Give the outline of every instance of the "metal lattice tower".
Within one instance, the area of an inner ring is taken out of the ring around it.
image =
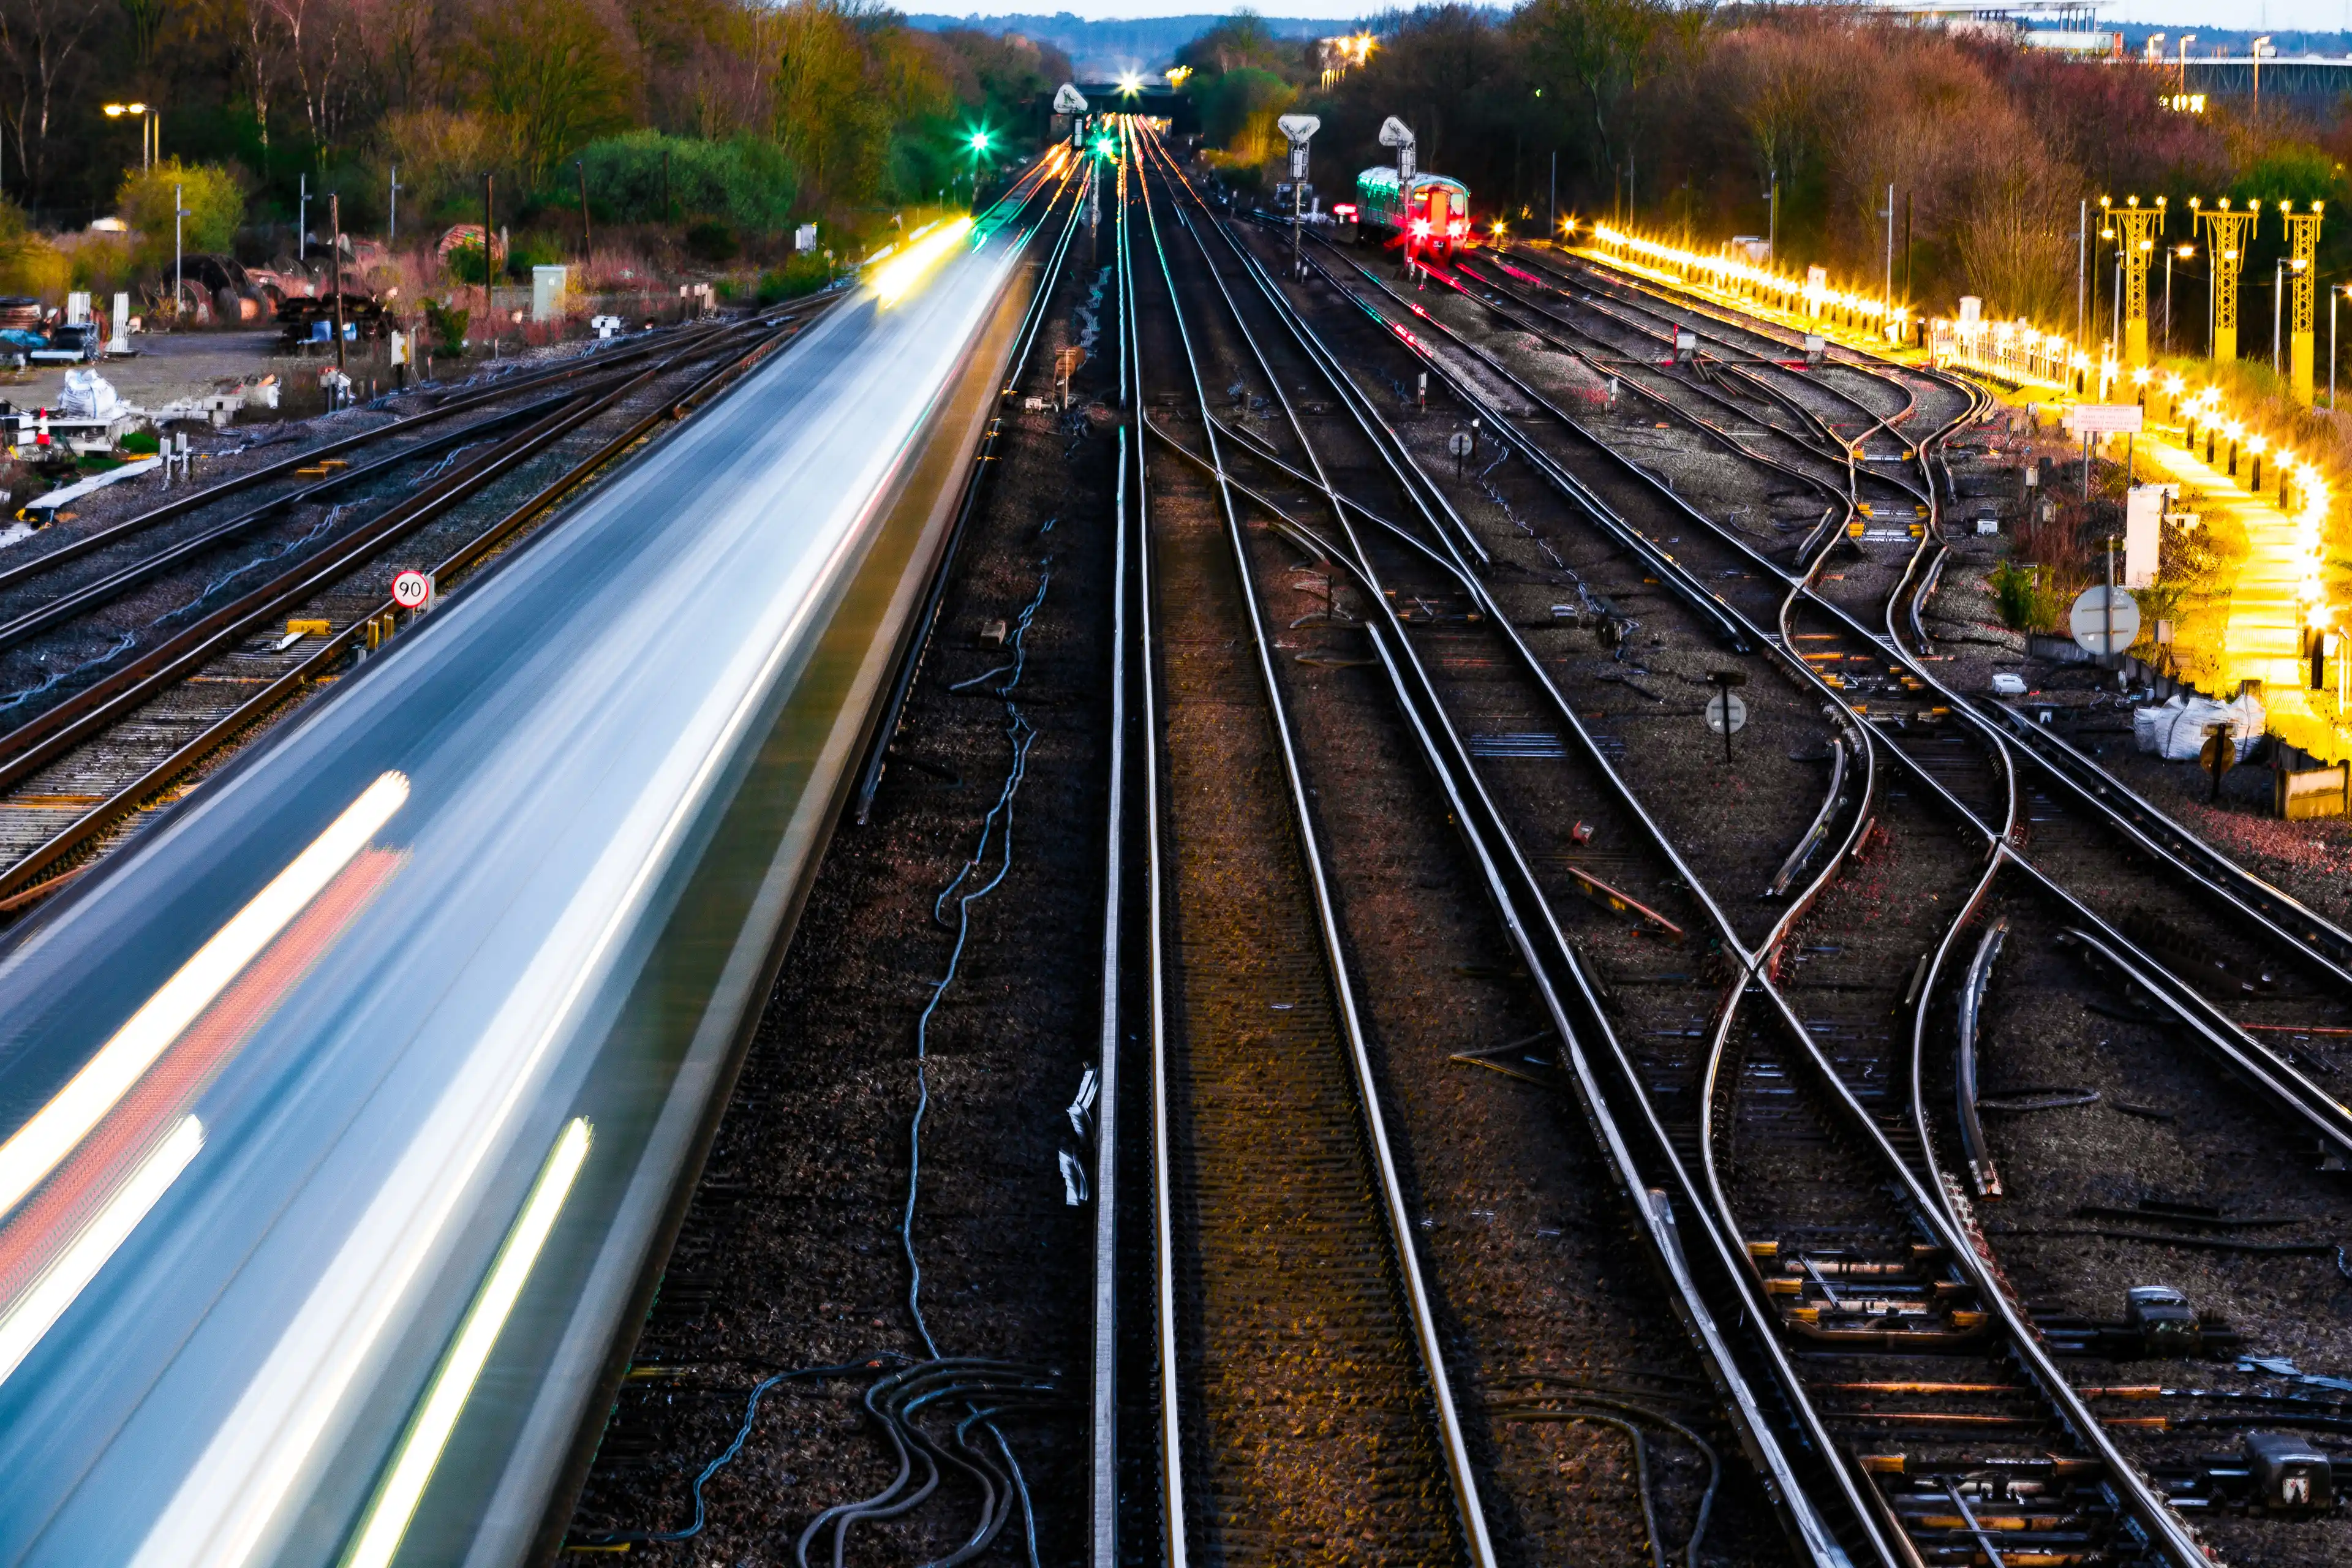
[[[2289,251],[2289,275],[2292,285],[2290,314],[2290,386],[2295,399],[2307,406],[2313,402],[2315,281],[2315,252],[2325,204],[2315,202],[2308,212],[2296,213],[2291,202],[2280,205]]]
[[[2243,210],[2231,210],[2226,197],[2216,210],[2197,209],[2196,217],[2207,229],[2212,283],[2212,320],[2211,355],[2217,361],[2232,361],[2238,357],[2238,292],[2246,247],[2259,213],[2260,201],[2250,202]],[[2192,197],[2192,209],[2199,206]]]
[[[2156,236],[2161,231],[2165,216],[2165,199],[2159,196],[2153,207],[2140,207],[2137,196],[2130,196],[2123,208],[2108,207],[2106,215],[2115,226],[2116,241],[2123,266],[2123,308],[2120,335],[2125,363],[2136,367],[2148,364],[2147,279],[2156,247]]]

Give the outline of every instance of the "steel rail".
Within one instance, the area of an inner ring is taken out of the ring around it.
[[[500,375],[491,385],[468,393],[425,384],[411,390],[414,395],[442,390],[446,400],[390,423],[302,449],[294,455],[170,500],[134,516],[67,542],[0,572],[0,594],[68,562],[147,531],[191,510],[317,466],[321,460],[401,436],[456,415],[551,384],[615,368],[677,346],[675,339],[646,334],[648,340],[613,350],[592,351],[547,369]],[[345,472],[268,501],[262,510],[280,510],[332,491],[354,477]],[[675,330],[691,340],[730,329],[732,322],[698,321]],[[779,320],[803,310],[816,314],[834,301],[826,298],[770,312],[767,319]]]
[[[1700,1225],[1717,1279],[1730,1290],[1732,1315],[1780,1405],[1797,1414],[1799,1451],[1831,1452],[1831,1441],[1777,1339],[1756,1331],[1770,1317],[1744,1288],[1744,1270],[1687,1173],[1501,811],[1486,791],[1475,762],[1455,731],[1427,671],[1391,616],[1386,637],[1375,637],[1385,668],[1435,776],[1457,808],[1454,815],[1561,1037],[1563,1060],[1597,1140],[1610,1155],[1664,1273],[1675,1287],[1676,1307],[1793,1539],[1811,1561],[1826,1564],[1848,1562],[1815,1497],[1764,1411],[1692,1272],[1670,1197],[1644,1178],[1576,1028],[1560,1006],[1563,995],[1577,998],[1582,1026],[1605,1046],[1621,1084],[1617,1092]],[[1454,577],[1509,643],[1559,720],[1664,858],[1704,904],[1713,905],[1704,885],[1606,758],[1475,575],[1445,562],[1424,544],[1419,552]],[[1283,296],[1264,266],[1224,235],[1286,328],[1352,412],[1364,403],[1326,345]],[[1386,605],[1386,595],[1350,530],[1353,555],[1306,534],[1300,542],[1355,575],[1370,603]],[[1885,1554],[1880,1524],[1843,1468],[1830,1467],[1829,1483],[1843,1493],[1851,1527]],[[1414,462],[1398,441],[1390,451],[1359,414],[1359,426],[1391,465]],[[1521,904],[1540,916],[1534,937]],[[1287,405],[1279,380],[1268,371],[1268,383]]]
[[[2347,1156],[2352,1156],[2352,1109],[2324,1090],[2282,1056],[2236,1026],[2014,846],[2019,819],[2013,755],[1991,725],[1901,643],[1895,622],[1895,607],[1937,539],[1937,503],[1929,490],[1930,522],[1885,608],[1886,631],[1871,632],[1848,610],[1816,591],[1811,581],[1826,560],[1826,552],[1794,574],[1717,523],[1547,402],[1561,421],[1646,483],[1656,496],[1757,566],[1791,584],[1791,599],[1782,607],[1780,652],[1787,649],[1790,615],[1799,599],[1817,608],[1862,641],[1898,658],[1916,679],[1934,689],[1987,740],[2009,804],[2008,820],[1997,827],[1984,820],[1925,764],[1868,725],[1861,726],[1874,746],[1882,745],[1966,824],[2031,879],[2061,900],[2074,919],[2166,981],[2158,993],[2227,1064]],[[2242,913],[2266,926],[2272,923],[2254,904],[2239,902],[2185,862],[2143,838],[2161,865],[2232,903]],[[1921,453],[1977,413],[1981,395],[1971,390],[1969,409],[1913,449]],[[1831,700],[1851,712],[1851,702],[1808,669],[1805,676]],[[1532,396],[1532,390],[1488,355],[1488,363]],[[1444,324],[1431,323],[1473,353],[1480,352]],[[1425,362],[1444,374],[1444,363],[1413,344]],[[2110,807],[2103,813],[2112,824],[2117,819]],[[1366,271],[1377,287],[1386,285]]]
[[[1692,889],[1720,926],[1726,949],[1744,965],[1747,982],[1769,998],[1784,1031],[1800,1045],[1848,1123],[1906,1191],[1912,1208],[2001,1320],[2005,1336],[2042,1383],[2045,1400],[2087,1450],[2098,1456],[2137,1521],[2183,1568],[2204,1560],[2176,1518],[2116,1447],[2034,1342],[2031,1324],[1988,1277],[1975,1251],[1941,1206],[1923,1188],[1916,1173],[1889,1142],[1761,966],[1760,955],[1747,949],[1696,879]],[[1712,1052],[1718,1062],[1736,1009],[1726,1006]],[[1767,647],[1778,658],[1791,663],[1785,650],[1766,638]],[[1792,909],[1775,928],[1783,934],[1799,910]],[[1702,1138],[1713,1183],[1712,1143]],[[1754,552],[1735,541],[1738,549],[1760,562]],[[1821,683],[1800,664],[1797,668],[1817,687]],[[1713,1194],[1722,1207],[1718,1184]],[[1423,349],[1424,363],[1435,360]],[[1717,1219],[1728,1223],[1727,1209]]]
[[[399,610],[390,600],[331,637],[308,658],[0,872],[0,896],[9,912],[61,886],[79,869],[43,881],[40,874],[97,837],[186,771],[217,752],[290,696],[330,672],[362,639],[368,629]],[[325,563],[317,555],[192,630],[190,646],[152,674],[58,736],[0,766],[0,777],[9,782],[91,737],[245,638],[252,629],[347,575],[356,559]],[[554,479],[436,566],[436,577],[465,571],[654,431],[772,350],[785,336],[781,325],[751,351],[709,374]],[[626,386],[581,407],[561,413],[517,439],[531,448],[490,456],[472,481],[433,492],[415,525],[502,475],[517,462],[626,395]],[[360,559],[401,535],[397,530],[357,552]],[[633,379],[633,386],[662,373],[658,365]]]
[[[1976,1279],[1986,1301],[2000,1316],[2021,1365],[2085,1448],[2099,1455],[2142,1530],[2175,1562],[2185,1566],[2205,1560],[2201,1547],[2108,1436],[2054,1366],[2003,1281],[1981,1267],[1940,1176],[1924,1184],[1885,1138],[1884,1132],[1852,1094],[1775,987],[1766,981],[1762,987],[1782,1016],[1784,1026],[1806,1050],[1850,1121],[1864,1137],[1878,1145],[1909,1190],[1915,1205],[1944,1237],[1947,1247]],[[2018,816],[2017,780],[2001,747],[2009,819],[1996,834],[1926,767],[1868,725],[1862,728],[1872,748],[1882,747],[1989,840],[1992,849],[1970,908],[1986,897],[2002,863],[2014,863],[2126,953],[2138,950],[2015,849],[2010,840]],[[1801,596],[1820,606],[1867,641],[1895,649],[1916,672],[1919,663],[1902,649],[1893,624],[1895,606],[1937,534],[1932,487],[1930,524],[1887,605],[1888,630],[1884,639],[1864,630],[1846,611],[1814,592],[1811,580],[1820,563],[1794,577],[1782,616],[1785,637],[1788,612]],[[2253,1082],[2308,1118],[2314,1109],[2245,1056],[2235,1042],[2220,1040],[2210,1027],[2203,1032],[2228,1058],[2240,1062]],[[1736,551],[1764,566],[1770,563],[1732,533],[1685,504],[1681,509]],[[1966,411],[1914,447],[1922,455],[1979,410],[1981,395],[1971,389]],[[1727,1040],[1727,1016],[1714,1047],[1719,1055]],[[2189,1005],[2186,996],[2167,996],[2183,1012]],[[1851,710],[1843,697],[1832,693],[1832,700]],[[2242,1044],[2255,1044],[2231,1026]]]
[[[1160,659],[1154,618],[1157,593],[1152,550],[1150,468],[1145,444],[1139,437],[1134,444],[1135,479],[1134,572],[1136,584],[1137,669],[1147,932],[1146,1005],[1150,1068],[1154,1349],[1158,1387],[1156,1436],[1162,1563],[1169,1568],[1188,1568],[1190,1544],[1183,1489],[1184,1461],[1179,1397],[1181,1369],[1175,1330],[1172,1109],[1171,1104],[1167,925],[1171,911],[1164,867],[1161,775],[1165,763],[1158,674]],[[1134,285],[1131,210],[1139,195],[1139,137],[1131,120],[1123,116],[1116,252],[1125,313],[1127,356],[1122,367],[1130,420],[1144,422],[1138,297]],[[1128,190],[1130,172],[1137,174],[1138,192]]]
[[[1412,1337],[1434,1415],[1462,1539],[1468,1559],[1479,1568],[1493,1568],[1495,1558],[1475,1475],[1455,1408],[1434,1315],[1424,1280],[1352,981],[1305,776],[1272,656],[1232,489],[1222,479],[1215,486],[1251,633],[1255,659],[1282,764],[1292,829],[1298,837],[1365,1136],[1376,1173],[1382,1213],[1405,1302]],[[1209,406],[1190,326],[1185,318],[1152,205],[1148,175],[1139,180],[1139,192],[1198,406],[1206,417]],[[1208,426],[1205,436],[1212,459],[1216,459],[1216,432]]]
[[[1844,489],[1836,492],[1852,511],[1858,504],[1857,481],[1864,472],[1853,461],[1850,446],[1782,428],[1700,382],[1667,374],[1667,366],[1627,361],[1622,369],[1612,372],[1585,351],[1560,341],[1556,333],[1522,317],[1513,306],[1528,310],[1561,330],[1606,347],[1601,336],[1508,284],[1495,284],[1459,263],[1454,270],[1483,285],[1503,290],[1509,303],[1467,289],[1451,273],[1428,274],[1551,347],[1582,361],[1598,374],[1610,376],[1633,388],[1643,398],[1686,417],[1684,411],[1639,378],[1654,375],[1685,392],[1755,424],[1813,460],[1834,466],[1842,474]],[[1755,448],[1727,430],[1705,420],[1693,420],[1697,427],[1750,460],[1788,473],[1819,488],[1829,489],[1818,477]],[[1759,395],[1802,409],[1778,389],[1757,384]],[[1810,423],[1821,423],[1805,411]],[[1885,477],[1867,470],[1874,479]],[[1496,263],[1496,271],[1510,270]]]
[[[1850,440],[1838,435],[1822,417],[1769,382],[1748,360],[1711,361],[1771,401],[1777,402],[1820,432],[1826,455],[1829,446],[1838,448],[1836,455],[1860,472],[1853,461],[1853,444],[1868,439],[1873,428],[1883,428],[1898,443],[1904,438],[1895,427],[1916,409],[1916,396],[1904,387],[1906,407],[1891,416],[1881,414],[1848,392],[1815,375],[1802,375],[1805,385],[1853,408],[1869,422],[1862,435]],[[1620,307],[1681,330],[1687,323],[1616,294],[1587,293],[1587,306],[1637,331],[1644,331],[1608,306]],[[1889,383],[1895,379],[1869,366],[1846,360],[1829,361],[1831,367],[1854,372],[1872,381]],[[1700,329],[1694,335],[1738,353],[1739,346],[1718,334]],[[1771,370],[1793,376],[1801,374],[1792,365],[1767,359],[1762,362]],[[1566,297],[1565,276],[1552,273],[1559,281],[1549,285]],[[1775,346],[1786,347],[1776,340],[1765,339]],[[1552,269],[1536,261],[1548,273]]]

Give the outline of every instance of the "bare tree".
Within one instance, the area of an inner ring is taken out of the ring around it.
[[[84,66],[87,44],[100,13],[89,0],[0,0],[0,70],[5,70],[7,97],[0,110],[16,140],[26,192],[37,202],[47,189],[55,121],[69,85]]]

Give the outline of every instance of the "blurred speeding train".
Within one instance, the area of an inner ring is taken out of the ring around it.
[[[1402,175],[1396,167],[1378,166],[1362,171],[1357,181],[1358,208],[1356,222],[1389,245],[1400,245],[1410,259],[1450,258],[1469,236],[1469,193],[1465,184],[1446,176],[1418,173]]]

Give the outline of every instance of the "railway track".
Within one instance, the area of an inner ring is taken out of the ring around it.
[[[734,324],[698,328],[470,395],[325,449],[379,453],[322,481],[267,494],[288,471],[341,461],[319,449],[173,500],[13,568],[0,579],[0,601],[18,606],[0,634],[23,671],[64,666],[63,673],[19,675],[16,721],[0,737],[0,915],[16,915],[58,890],[262,726],[280,717],[411,618],[383,593],[394,567],[417,566],[447,591],[526,540],[562,503],[791,338],[813,317],[799,307]],[[478,418],[413,440],[418,427],[471,410]],[[305,530],[306,517],[331,494],[347,497]]]
[[[1962,908],[1979,913],[1979,921],[1955,921],[1936,957],[1948,988],[1958,988],[1957,969],[1969,968],[1980,996],[1982,966],[1953,963],[1951,950],[1964,933],[1972,944],[1983,935],[1997,876],[2007,867],[2003,909],[2023,906],[2028,914],[2000,919],[2006,931],[2014,919],[2027,919],[2023,932],[2029,939],[2060,937],[2080,952],[2100,952],[2107,978],[2150,982],[2152,989],[2163,989],[2163,969],[2150,970],[2151,954],[2135,951],[2133,942],[2103,941],[2115,933],[2089,930],[2096,924],[2071,890],[2083,891],[2095,908],[2113,909],[2137,894],[2174,920],[2185,920],[2184,902],[2193,909],[2209,889],[2193,873],[2197,868],[2154,854],[2116,854],[2116,815],[2060,809],[2050,795],[2027,787],[2022,801],[2012,801],[2019,768],[1996,742],[1988,745],[1958,725],[1939,729],[1932,721],[1951,710],[1886,714],[1894,722],[1874,722],[1871,734],[1885,742],[1890,756],[1951,815],[1969,824],[1971,837],[1995,841],[1979,886],[1963,886]],[[1885,600],[1883,638],[1855,637],[1857,616],[1835,614],[1838,605],[1805,606],[1820,617],[1801,624],[1830,626],[1830,631],[1798,632],[1795,637],[1846,645],[1833,649],[1840,662],[1875,663],[1912,691],[1937,691],[1956,709],[1963,704],[1932,679],[1918,645],[1923,641],[1916,600],[1942,548],[1931,531],[1918,555],[1905,563],[1897,592]],[[1947,1149],[1966,1146],[1969,1164],[1984,1174],[1980,1134],[1973,1141],[1962,1138],[1952,1122],[1972,1119],[1955,1111],[1941,1056],[1932,1073],[1927,1065],[1931,1011],[1921,1005],[1914,1015],[1909,1063],[1889,1058],[1881,1027],[1864,1078],[1908,1077],[1911,1082],[1912,1145],[1922,1152],[1911,1157],[1931,1182],[1965,1192],[1957,1168],[1948,1172],[1934,1149],[1939,1138]],[[2249,920],[2238,931],[2201,927],[2197,938],[2188,938],[2168,920],[2139,919],[2135,935],[2168,948],[2178,972],[2172,978],[2192,989],[2226,993],[2222,1006],[2238,1006],[2242,1017],[2260,1007],[2260,988],[2230,984],[2228,977],[2199,973],[2218,953],[2244,954]],[[2307,1126],[2327,1144],[2328,1107],[2311,1105],[2303,1088],[2275,1074],[2276,1054],[2246,1052],[2244,1029],[2233,1039],[2210,1017],[2192,1022],[2187,1008],[2169,1008],[2174,1018],[2196,1030],[2209,1049],[2269,1098],[2273,1109]],[[2242,1485],[2231,1499],[2226,1463],[2218,1472],[2209,1454],[2200,1466],[2188,1461],[2178,1440],[2168,1453],[2158,1453],[2149,1459],[2181,1508],[2197,1509],[2243,1499]],[[1953,1381],[1948,1392],[1986,1395],[2018,1393],[2019,1384],[2013,1380]],[[1948,1001],[1948,990],[1939,996],[1924,971],[1915,971],[1911,995],[1902,999],[1901,1012],[1911,1012],[1920,994]],[[2167,1417],[2116,1418],[2135,1436],[2168,1428]],[[2295,943],[2274,931],[2266,956],[2294,952]],[[2027,867],[2009,841],[2031,842],[2039,864]],[[2228,1418],[2192,1417],[2183,1435]],[[2296,1010],[2308,1017],[2315,1001],[2308,993],[2296,998]],[[1911,1393],[1937,1392],[1881,1380],[1884,1393],[1900,1386]],[[2079,1321],[2064,1331],[2078,1344],[2084,1331]],[[2119,877],[2109,868],[2120,858],[2135,875]],[[1966,1203],[1955,1201],[1953,1218],[1966,1223]],[[2028,951],[2047,951],[2044,942],[2028,940]],[[2083,975],[2076,973],[2068,990],[2083,991]],[[2254,1425],[2258,1413],[2237,1420],[2240,1426]],[[1899,660],[1901,655],[1919,661],[1907,670]],[[1869,685],[1895,687],[1895,681],[1877,679]],[[1922,500],[1932,503],[1932,490],[1922,487]],[[1933,1099],[1925,1098],[1928,1081],[1936,1086]],[[1888,665],[1889,649],[1896,651],[1899,662]],[[2210,901],[2229,910],[2231,901],[2216,899]],[[2053,914],[2064,929],[2053,932]],[[1922,479],[1933,480],[1923,461]],[[2100,787],[2094,776],[2085,794]],[[2048,978],[2046,963],[2036,978]],[[2090,773],[2086,758],[2077,763]],[[1914,638],[1902,637],[1906,626]],[[2071,891],[2058,892],[2058,881]]]
[[[1905,1158],[1878,1131],[1870,1129],[1868,1115],[1853,1103],[1839,1075],[1839,1068],[1810,1043],[1797,1020],[1784,1017],[1788,1034],[1814,1058],[1811,1066],[1821,1080],[1815,1090],[1830,1099],[1832,1121],[1841,1111],[1854,1123],[1865,1152],[1875,1144],[1880,1180],[1897,1173],[1908,1187],[1908,1212],[1895,1216],[1898,1226],[1927,1238],[1931,1255],[1938,1245],[1951,1258],[1958,1278],[1940,1281],[1922,1279],[1923,1260],[1916,1252],[1901,1263],[1902,1276],[1890,1269],[1886,1279],[1902,1278],[1916,1295],[1933,1300],[1940,1297],[1947,1306],[1962,1291],[1973,1293],[1984,1305],[1950,1309],[1958,1331],[1965,1337],[1977,1336],[1986,1320],[2000,1319],[1994,1351],[2009,1358],[2011,1369],[2004,1381],[1989,1376],[1979,1382],[1955,1381],[1944,1394],[2000,1387],[2041,1407],[2024,1422],[2027,1426],[2072,1434],[2080,1450],[2072,1470],[2096,1475],[2095,1486],[2075,1488],[2075,1507],[2087,1510],[2080,1534],[2102,1531],[2111,1534],[2117,1515],[2111,1503],[2103,1503],[2100,1498],[2122,1490],[2123,1542],[2153,1540],[2159,1553],[2180,1560],[2180,1552],[2190,1551],[2177,1524],[2103,1437],[2098,1426],[2037,1351],[2028,1326],[2011,1303],[1999,1300],[1965,1236],[1944,1212],[1931,1184],[1920,1181],[1915,1161]],[[1926,1513],[1910,1521],[1931,1532],[1946,1529],[1940,1514]],[[1892,1483],[1897,1512],[1911,1507],[1900,1484]],[[1890,1377],[1861,1380],[1863,1384],[1909,1384],[1920,1380]],[[1816,1283],[1800,1275],[1799,1305]],[[1947,1411],[1957,1428],[1972,1412]],[[1876,1054],[1875,1065],[1883,1076],[1885,1063],[1883,1047]],[[1828,1300],[1835,1292],[1824,1289],[1816,1300]],[[1723,1053],[1720,1043],[1711,1054],[1719,1063]],[[1904,398],[1905,411],[1917,400]],[[1790,674],[1801,676],[1801,669],[1791,668]],[[1937,1425],[1931,1417],[1922,1424]]]
[[[1232,485],[1147,448],[1137,452],[1140,641],[1158,679],[1141,721],[1154,786],[1147,902],[1154,926],[1151,1068],[1159,1399],[1158,1521],[1169,1561],[1278,1561],[1312,1543],[1362,1562],[1493,1562],[1388,1130],[1315,818]],[[1213,464],[1217,447],[1195,339],[1170,262],[1181,216],[1144,176],[1122,214],[1121,257],[1133,310],[1139,405],[1149,430],[1154,411],[1199,410]]]

